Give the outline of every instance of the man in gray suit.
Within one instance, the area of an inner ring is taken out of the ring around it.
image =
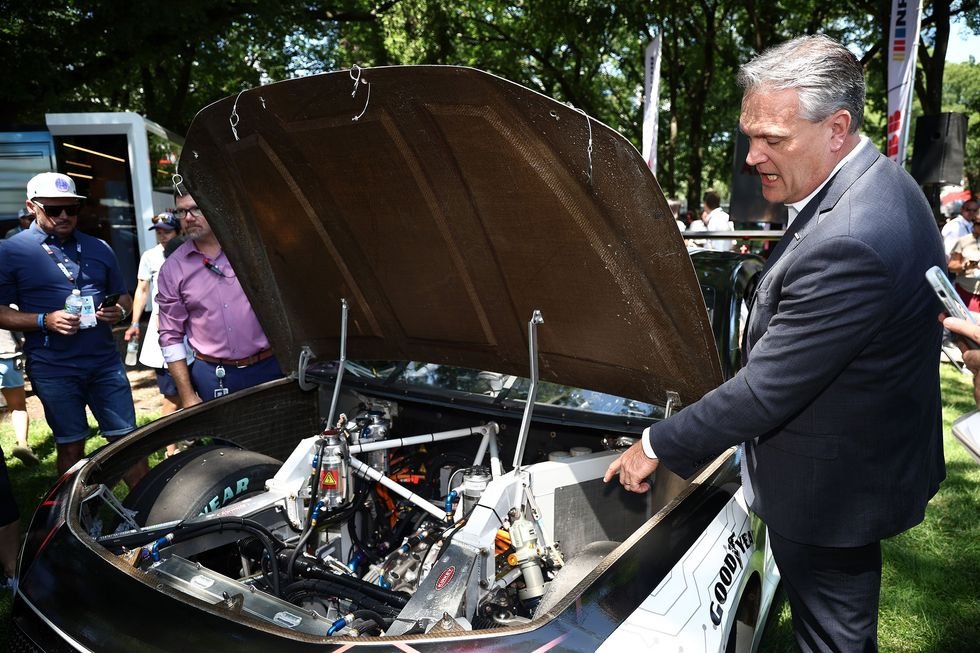
[[[606,481],[617,475],[625,489],[644,493],[659,462],[685,477],[728,447],[744,443],[743,480],[747,502],[768,524],[770,543],[792,608],[795,637],[803,651],[877,651],[877,618],[881,573],[880,541],[917,525],[944,476],[938,361],[942,329],[936,318],[939,308],[923,275],[928,268],[945,262],[941,238],[923,194],[905,170],[880,155],[860,133],[865,97],[863,70],[852,53],[826,36],[801,37],[776,47],[742,67],[738,81],[744,89],[740,125],[751,143],[746,162],[760,174],[765,198],[788,206],[791,224],[768,261],[753,300],[745,334],[746,364],[735,377],[667,420],[655,424],[606,472]]]

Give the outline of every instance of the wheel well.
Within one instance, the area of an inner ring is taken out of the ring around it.
[[[758,625],[761,604],[762,586],[758,572],[753,572],[747,581],[741,595],[740,600],[732,621],[724,653],[741,653],[748,651],[754,636],[754,632]],[[745,636],[749,636],[746,643]]]
[[[263,489],[265,481],[275,474],[281,463],[273,458],[254,452],[224,445],[211,445],[200,447],[193,447],[161,462],[136,486],[124,502],[125,507],[136,511],[136,522],[145,525],[189,518],[210,511]]]
[[[744,590],[735,616],[737,620],[753,627],[757,626],[760,610],[762,589],[761,580],[757,572],[753,572],[747,582]]]

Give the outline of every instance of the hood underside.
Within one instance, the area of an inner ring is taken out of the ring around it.
[[[300,350],[307,345],[320,361],[339,358],[342,298],[349,302],[348,359],[417,360],[529,376],[528,322],[537,308],[545,320],[538,328],[540,378],[659,404],[671,390],[688,404],[721,382],[721,371],[703,300],[688,253],[658,185],[637,150],[621,135],[580,112],[533,91],[481,71],[461,67],[411,66],[336,72],[273,84],[229,97],[200,111],[190,129],[178,168],[225,250],[286,372],[296,371]]]

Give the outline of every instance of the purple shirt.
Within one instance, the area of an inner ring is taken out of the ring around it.
[[[182,359],[184,352],[183,344],[185,335],[195,351],[211,357],[226,359],[243,359],[269,348],[269,343],[231,266],[223,251],[214,259],[209,261],[191,239],[179,246],[166,260],[158,274],[158,292],[155,299],[159,305],[159,342],[167,362]]]

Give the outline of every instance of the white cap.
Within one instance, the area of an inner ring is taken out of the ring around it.
[[[27,183],[27,199],[32,200],[36,198],[62,198],[85,199],[85,197],[77,194],[74,180],[64,174],[52,172],[45,172],[35,176]]]

